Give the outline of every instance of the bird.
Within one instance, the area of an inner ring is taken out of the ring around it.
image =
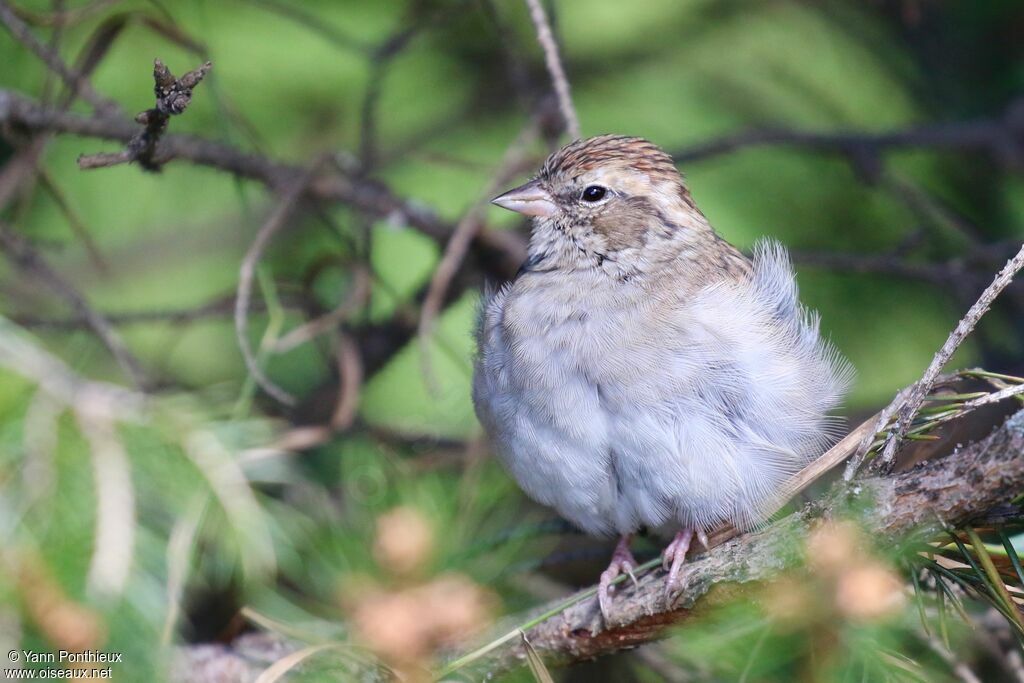
[[[588,534],[619,538],[608,567],[600,576],[597,601],[605,621],[609,619],[613,581],[638,566],[629,546],[634,535],[645,530],[675,535],[662,553],[666,601],[678,590],[686,555],[695,536],[707,548],[707,533],[726,522],[742,530],[759,526],[784,503],[790,480],[836,438],[839,424],[834,414],[853,379],[851,366],[819,331],[819,316],[802,305],[787,250],[769,238],[756,243],[750,259],[711,228],[670,155],[645,138],[603,135],[571,142],[549,156],[534,179],[493,199],[493,204],[533,219],[526,259],[513,281],[485,294],[479,318],[472,393],[475,411],[500,460],[525,493]]]

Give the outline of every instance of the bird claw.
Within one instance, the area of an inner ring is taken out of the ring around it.
[[[630,536],[623,536],[617,545],[608,568],[601,574],[597,594],[599,607],[605,624],[610,624],[610,614],[612,582],[622,574],[626,574],[631,580],[634,586],[639,586],[634,573],[636,562],[629,548]]]
[[[632,564],[626,563],[623,569],[625,571],[633,585],[634,589],[639,588],[638,581],[634,572]]]
[[[665,602],[668,607],[673,606],[675,596],[681,588],[681,583],[679,579],[681,568],[685,562],[685,558],[695,533],[700,541],[707,547],[707,536],[701,531],[695,531],[691,529],[684,529],[677,533],[672,542],[665,548],[662,558],[662,566],[668,573],[665,590]]]

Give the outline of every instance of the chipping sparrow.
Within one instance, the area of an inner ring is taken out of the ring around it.
[[[789,478],[826,446],[836,427],[826,414],[837,406],[851,378],[849,366],[818,332],[818,318],[799,304],[794,275],[785,250],[773,241],[760,242],[751,261],[716,234],[695,204],[670,156],[641,138],[606,135],[573,142],[548,158],[537,178],[492,200],[497,205],[535,218],[527,259],[516,279],[489,297],[483,308],[473,389],[475,409],[505,466],[529,495],[554,509],[588,534],[621,535],[609,568],[601,576],[598,601],[607,620],[611,581],[636,566],[628,546],[631,536],[641,528],[679,530],[663,555],[669,600],[678,586],[680,569],[694,534],[706,545],[706,533],[725,521],[745,529],[763,520],[781,503]]]

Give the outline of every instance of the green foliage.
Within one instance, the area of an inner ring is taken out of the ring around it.
[[[470,394],[474,325],[482,277],[445,305],[428,340],[408,334],[445,244],[403,224],[401,216],[369,217],[344,204],[301,213],[278,234],[262,261],[248,336],[271,380],[303,399],[295,413],[276,405],[256,388],[239,354],[233,323],[225,315],[117,326],[132,351],[159,384],[140,415],[103,421],[125,453],[123,463],[82,429],[82,398],[52,393],[36,370],[18,361],[0,364],[0,637],[9,623],[18,648],[46,651],[62,646],[60,623],[37,603],[42,594],[71,611],[73,628],[89,645],[124,653],[123,680],[160,680],[173,644],[231,636],[242,622],[321,646],[300,668],[305,680],[329,680],[376,666],[353,645],[347,596],[372,584],[399,591],[411,579],[390,575],[373,554],[379,516],[400,505],[419,511],[437,535],[424,576],[456,572],[491,590],[498,615],[539,603],[521,579],[555,547],[559,530],[527,503],[492,458],[480,456]],[[344,168],[356,167],[360,148],[375,147],[368,178],[453,224],[479,199],[529,114],[522,105],[547,89],[532,28],[520,3],[245,0],[126,1],[89,13],[62,30],[58,53],[70,64],[116,14],[131,19],[90,79],[95,88],[132,113],[152,106],[151,63],[158,56],[178,74],[208,57],[215,65],[187,112],[169,127],[299,165],[330,151]],[[855,3],[564,0],[552,5],[584,132],[642,134],[673,151],[746,127],[886,130],[925,121],[990,114],[1024,77],[1019,66],[990,68],[992,84],[944,72],[952,96],[939,102],[922,94],[936,76],[883,8]],[[234,297],[240,263],[273,199],[259,183],[177,161],[154,175],[128,165],[85,172],[76,169],[78,155],[121,147],[94,139],[55,135],[38,160],[64,201],[39,186],[18,194],[0,214],[100,311],[118,314],[192,309]],[[801,252],[887,253],[924,235],[912,264],[957,258],[966,246],[958,229],[907,207],[890,180],[905,177],[969,219],[985,240],[1020,239],[1024,189],[1019,177],[998,177],[967,162],[925,153],[894,154],[886,177],[866,184],[847,158],[769,146],[688,163],[683,169],[700,206],[723,236],[744,248],[766,234]],[[756,601],[742,599],[693,621],[666,646],[676,664],[725,680],[945,680],[950,668],[921,637],[918,624],[956,649],[963,621],[985,603],[1009,614],[1024,585],[1019,559],[1006,532],[984,529],[980,537],[928,549],[928,557],[886,556],[885,563],[912,562],[903,575],[921,579],[920,602],[869,625],[818,612],[785,625]],[[934,283],[806,265],[798,269],[804,300],[822,313],[822,327],[859,371],[848,413],[864,414],[921,373],[963,308],[963,288],[941,297]],[[369,301],[344,322],[349,334],[393,324],[404,341],[365,377],[353,426],[299,452],[268,446],[295,427],[325,424],[338,391],[335,338],[328,334],[281,354],[271,348],[285,333],[345,302],[355,289],[354,263],[372,269]],[[28,333],[0,320],[0,330],[58,358],[77,376],[121,383],[124,379],[102,343],[82,327],[41,324],[68,320],[69,309],[42,284],[0,259],[0,316],[33,327]],[[38,98],[51,78],[38,58],[0,29],[0,87]],[[984,345],[968,341],[955,362],[1020,361],[1019,322],[997,311]],[[976,43],[1004,22],[996,4],[946,9]],[[96,590],[95,563],[124,561],[127,552],[128,578],[112,593]],[[43,17],[57,4],[80,10],[90,3],[23,0],[16,6]],[[391,56],[373,51],[411,26],[407,44]],[[514,217],[489,208],[488,227],[522,229]],[[14,158],[23,139],[5,132],[0,165]],[[155,19],[206,47],[202,55],[153,24]],[[128,486],[104,487],[97,470],[127,473]],[[99,267],[74,229],[78,222],[95,244],[105,266]],[[517,69],[532,83],[524,94],[514,86]],[[965,560],[953,570],[937,562],[939,556]],[[31,27],[45,41],[51,29]]]

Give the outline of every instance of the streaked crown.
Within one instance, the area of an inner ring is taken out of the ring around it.
[[[547,179],[562,175],[575,176],[597,168],[612,165],[620,165],[648,175],[654,180],[682,180],[670,156],[653,143],[643,138],[608,134],[574,141],[549,157],[540,171],[540,178]]]

